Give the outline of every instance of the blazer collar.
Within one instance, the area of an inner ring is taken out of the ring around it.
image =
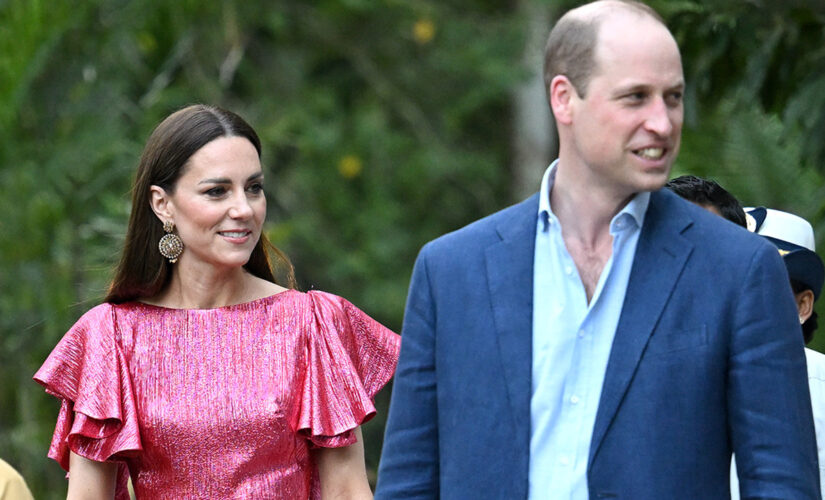
[[[693,247],[681,234],[694,222],[680,205],[681,201],[671,192],[663,190],[652,193],[636,252],[627,291],[607,367],[590,448],[590,465],[598,450],[634,375],[644,349],[669,299]],[[537,194],[500,214],[494,225],[500,239],[486,248],[486,276],[498,346],[517,438],[514,444],[522,453],[529,453],[532,350],[533,267],[538,204]]]
[[[530,423],[529,415],[531,388],[532,348],[533,270],[533,263],[538,207],[538,193],[518,205],[506,210],[497,217],[495,227],[500,240],[487,247],[485,256],[487,284],[502,367],[508,390],[509,403],[516,425],[517,446],[523,449],[523,453],[529,453]]]
[[[652,194],[635,255],[627,290],[606,371],[591,442],[589,464],[591,464],[622,401],[638,366],[642,354],[669,299],[694,245],[681,235],[694,221],[681,205],[682,200],[668,190],[661,190]]]

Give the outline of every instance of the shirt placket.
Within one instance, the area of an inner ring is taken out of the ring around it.
[[[575,307],[578,320],[570,323],[568,333],[574,336],[573,350],[570,368],[564,386],[562,401],[561,422],[567,422],[570,427],[567,434],[570,438],[565,440],[565,447],[560,451],[557,461],[557,465],[571,472],[581,467],[582,453],[580,439],[575,438],[585,431],[584,426],[586,410],[586,402],[590,396],[588,392],[588,370],[582,370],[583,362],[591,357],[592,351],[592,335],[588,335],[588,309],[584,288],[573,261],[568,253],[564,252],[563,259],[564,263],[565,282],[567,290],[566,296],[574,299],[567,307]]]

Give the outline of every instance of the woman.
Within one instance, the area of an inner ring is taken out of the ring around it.
[[[128,498],[127,480],[130,475],[137,498],[372,498],[365,471],[360,425],[376,413],[371,398],[391,378],[398,356],[399,338],[339,296],[313,291],[305,294],[276,284],[266,250],[269,244],[262,232],[266,210],[260,140],[252,128],[234,112],[197,104],[170,115],[154,130],[143,152],[134,185],[132,207],[123,254],[105,302],[89,311],[69,330],[33,378],[63,401],[49,454],[69,472],[68,498]],[[294,282],[288,261],[278,252],[278,258],[288,266],[289,286]]]

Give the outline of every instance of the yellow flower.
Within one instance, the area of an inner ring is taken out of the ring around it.
[[[436,28],[433,22],[428,19],[419,19],[413,26],[413,37],[418,44],[423,45],[431,42],[435,35]]]
[[[142,31],[137,34],[137,44],[139,49],[143,54],[147,54],[152,53],[157,49],[158,44],[156,39],[150,32]]]
[[[341,158],[338,163],[338,171],[341,176],[347,179],[352,179],[360,175],[363,168],[362,160],[357,155],[346,155]]]

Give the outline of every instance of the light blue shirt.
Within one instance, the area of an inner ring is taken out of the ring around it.
[[[611,220],[612,254],[602,271],[591,302],[587,304],[586,293],[575,264],[564,244],[560,223],[550,208],[550,194],[555,178],[557,159],[545,172],[541,186],[535,246],[532,363],[531,428],[529,479],[529,496],[530,500],[545,499],[584,500],[588,499],[587,472],[590,444],[608,359],[625,296],[637,244],[650,196],[647,192],[638,194]]]

